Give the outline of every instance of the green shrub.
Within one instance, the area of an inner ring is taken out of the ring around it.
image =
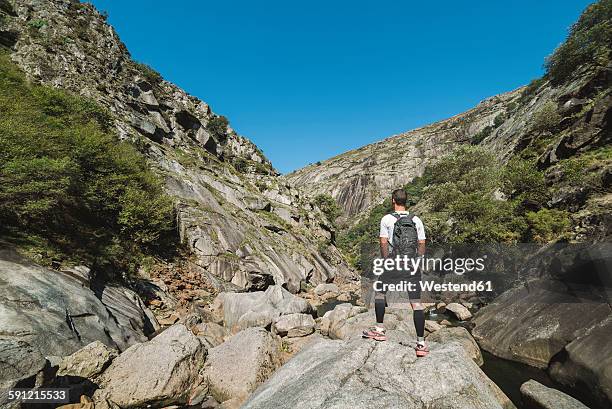
[[[550,198],[550,194],[546,185],[544,173],[537,169],[537,161],[534,159],[526,160],[516,157],[508,162],[504,169],[502,176],[502,183],[501,190],[507,198],[514,200],[518,206],[539,207],[543,207]]]
[[[554,85],[562,84],[579,67],[587,63],[602,67],[606,67],[610,63],[612,38],[612,0],[601,0],[587,7],[576,23],[571,26],[567,40],[555,50],[547,59],[545,63],[546,75]]]
[[[486,126],[480,131],[472,138],[471,143],[472,145],[476,145],[480,143],[492,133],[495,128],[493,126],[487,125],[489,126]]]
[[[500,113],[494,118],[494,122],[493,126],[496,128],[497,128],[503,124],[506,119],[506,115],[504,113]]]
[[[166,245],[173,246],[174,230],[173,202],[164,194],[161,182],[147,167],[144,158],[128,143],[119,143],[109,131],[111,120],[109,114],[90,101],[57,89],[28,83],[23,75],[13,64],[6,53],[0,53],[0,232],[9,238],[28,237],[48,246],[50,251],[94,266],[126,271],[135,268],[139,256],[146,253],[161,251]]]
[[[335,220],[342,214],[342,210],[334,198],[329,195],[325,194],[318,194],[313,200],[314,204],[324,213],[329,221],[333,224],[335,224]]]
[[[37,30],[39,30],[45,26],[49,25],[48,24],[45,20],[39,19],[35,19],[28,22],[28,26]]]
[[[137,62],[133,62],[136,68],[145,78],[148,81],[154,85],[158,84],[163,81],[163,77],[155,70],[147,64]]]
[[[526,216],[529,227],[529,234],[532,241],[540,243],[546,243],[559,238],[562,234],[567,232],[570,226],[570,221],[569,214],[565,211],[553,209],[542,209],[536,212],[529,212]]]
[[[425,224],[429,241],[435,243],[514,243],[530,240],[554,240],[557,236],[545,232],[558,232],[565,228],[558,213],[538,213],[551,195],[546,187],[543,173],[537,169],[535,160],[527,161],[516,158],[504,166],[489,152],[483,148],[474,146],[464,146],[426,167],[421,178],[416,178],[404,188],[415,201],[419,215]],[[392,209],[389,199],[375,207],[361,221],[339,235],[338,242],[341,249],[357,266],[363,244],[375,245],[378,239],[379,224],[382,217]],[[529,221],[525,214],[529,212],[536,214]],[[548,225],[544,217],[555,216]],[[538,225],[538,217],[543,220]],[[498,194],[503,193],[504,199]]]
[[[224,116],[213,116],[208,122],[206,126],[207,131],[218,141],[221,143],[225,143],[228,137],[228,132],[227,130],[229,123],[228,119]]]
[[[535,113],[531,119],[531,129],[538,132],[551,131],[557,126],[558,126],[562,118],[558,112],[556,104],[552,101],[548,101]]]
[[[533,96],[537,91],[547,80],[543,78],[538,78],[533,80],[524,88],[518,101],[518,104],[521,105],[525,104],[529,98]]]

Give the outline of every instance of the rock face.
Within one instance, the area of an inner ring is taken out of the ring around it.
[[[249,328],[236,334],[217,347],[210,349],[203,373],[208,383],[208,391],[217,401],[222,402],[232,399],[242,401],[280,365],[279,355],[280,351],[280,344],[269,332],[262,328]]]
[[[148,339],[138,329],[121,327],[114,316],[87,286],[71,275],[38,266],[26,260],[9,247],[0,247],[0,354],[0,377],[3,386],[9,387],[19,380],[31,378],[34,385],[36,376],[46,364],[45,356],[66,356],[95,341],[99,341],[112,348],[122,350],[136,343]]]
[[[335,198],[347,216],[357,215],[367,210],[389,196],[392,190],[407,183],[415,177],[421,175],[425,166],[463,143],[469,143],[474,136],[484,128],[493,124],[496,117],[506,112],[508,105],[520,97],[520,89],[487,99],[471,110],[446,120],[407,132],[399,134],[324,161],[320,164],[310,165],[287,175],[287,180],[310,195],[328,194]]]
[[[588,409],[588,407],[572,397],[562,392],[552,388],[547,387],[534,380],[529,380],[522,385],[520,389],[526,409]]]
[[[215,300],[213,305],[216,309],[216,313],[222,317],[223,322],[226,327],[231,329],[235,327],[241,329],[252,327],[267,327],[278,317],[285,314],[302,313],[306,313],[310,311],[310,306],[307,301],[291,294],[290,292],[279,286],[270,286],[264,291],[244,293],[220,293]]]
[[[182,241],[195,256],[196,263],[208,272],[249,290],[262,290],[271,284],[285,284],[290,291],[297,292],[303,282],[318,284],[351,272],[332,242],[333,228],[320,210],[285,182],[280,181],[270,163],[256,146],[230,128],[213,131],[211,125],[219,122],[219,117],[213,113],[208,105],[163,79],[151,69],[132,60],[125,46],[102,16],[92,5],[73,0],[52,0],[46,1],[16,0],[13,6],[5,2],[9,11],[1,11],[0,31],[10,33],[13,60],[24,70],[30,79],[70,90],[90,98],[109,110],[113,118],[119,139],[135,144],[151,165],[166,180],[166,189],[178,202],[178,230]],[[39,28],[32,27],[31,21],[41,22]]]
[[[139,407],[150,405],[154,407],[162,407],[174,404],[183,404],[187,402],[191,389],[200,383],[199,372],[203,366],[206,356],[206,350],[199,339],[182,324],[176,324],[147,342],[130,347],[114,360],[107,370],[102,375],[100,381],[101,388],[95,392],[95,401],[102,401],[107,400],[124,408]]]
[[[500,160],[506,161],[523,150],[541,135],[534,128],[533,118],[551,104],[559,114],[558,122],[551,131],[543,136],[551,141],[537,161],[540,169],[544,169],[548,185],[557,184],[563,171],[557,166],[559,161],[611,143],[612,137],[610,130],[610,113],[612,98],[607,90],[610,86],[609,68],[594,64],[576,67],[571,78],[559,85],[553,86],[546,80],[538,86],[525,87],[486,99],[472,109],[448,119],[387,138],[301,169],[287,175],[285,179],[308,195],[328,194],[335,198],[344,211],[348,224],[357,222],[362,214],[389,197],[392,190],[405,185],[423,172],[426,166],[461,145],[480,144],[498,156]],[[601,240],[610,235],[610,193],[604,189],[579,188],[559,191],[549,205],[575,213],[575,237],[580,240]],[[605,160],[596,165],[584,165],[584,171],[595,179],[607,180],[610,170],[609,163]],[[576,95],[582,96],[577,103]]]
[[[349,341],[320,340],[307,346],[274,374],[267,382],[260,386],[244,405],[243,409],[268,408],[359,408],[386,407],[414,409],[437,408],[514,408],[513,404],[486,376],[466,354],[460,345],[453,343],[442,345],[432,343],[430,355],[425,359],[417,359],[413,349],[392,341],[377,343],[371,340],[354,339]]]

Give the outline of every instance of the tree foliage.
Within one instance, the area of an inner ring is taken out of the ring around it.
[[[147,252],[158,251],[174,236],[173,202],[164,194],[161,182],[147,167],[144,159],[129,143],[121,143],[111,134],[112,120],[108,114],[91,101],[57,89],[28,83],[23,75],[10,60],[6,53],[0,53],[0,233],[11,241],[17,238],[46,243],[46,251],[96,266],[125,271],[132,269],[138,256]]]
[[[545,242],[557,239],[569,228],[569,214],[564,211],[545,208],[551,193],[546,186],[543,173],[537,169],[535,162],[514,158],[504,166],[489,151],[477,146],[464,146],[426,167],[421,177],[416,178],[404,187],[412,203],[416,203],[417,214],[424,221],[429,241],[436,243],[488,243]],[[350,260],[357,264],[362,245],[377,243],[380,219],[392,210],[390,201],[386,200],[381,204],[373,208],[365,218],[340,236],[337,242]]]
[[[548,77],[554,85],[561,84],[579,67],[587,63],[602,67],[606,67],[610,63],[612,39],[612,0],[601,0],[587,7],[576,23],[571,26],[567,40],[561,45],[546,59],[545,66]]]

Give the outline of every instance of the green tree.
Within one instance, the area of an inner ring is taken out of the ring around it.
[[[147,168],[145,159],[130,144],[119,142],[111,132],[112,122],[110,115],[91,101],[57,89],[28,83],[23,75],[10,60],[7,52],[0,54],[0,234],[9,240],[34,243],[45,243],[46,248],[42,250],[115,271],[135,268],[139,257],[147,253],[158,252],[173,246],[175,236],[172,200],[164,193],[161,180]]]

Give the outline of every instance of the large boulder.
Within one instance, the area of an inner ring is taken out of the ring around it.
[[[277,368],[280,364],[280,343],[269,332],[262,328],[248,328],[236,334],[217,347],[210,349],[203,372],[208,384],[208,391],[217,401],[222,402],[233,399],[242,401]]]
[[[321,283],[315,287],[314,292],[316,295],[321,296],[330,293],[334,296],[336,296],[340,293],[340,289],[339,288],[336,284],[330,283]]]
[[[612,405],[612,315],[564,347],[563,352],[551,363],[549,370],[551,377],[557,382],[571,386],[578,386],[586,396],[592,396],[603,405]]]
[[[117,357],[117,351],[107,346],[99,341],[95,341],[61,360],[57,373],[58,376],[68,376],[91,379],[102,373],[110,364],[113,359]]]
[[[26,379],[32,384],[39,385],[43,380],[40,375],[41,371],[46,365],[45,356],[66,356],[95,341],[99,341],[115,349],[124,350],[134,343],[146,340],[145,334],[137,328],[126,328],[117,323],[117,319],[101,301],[82,278],[69,272],[63,272],[44,268],[27,260],[8,247],[0,246],[0,389],[5,390]],[[0,405],[4,402],[0,391]]]
[[[482,366],[484,362],[480,349],[474,339],[466,329],[462,327],[449,327],[451,328],[441,327],[440,329],[427,336],[427,340],[430,342],[444,343],[457,342],[462,346],[468,355],[478,366]]]
[[[547,387],[534,380],[529,380],[521,385],[520,390],[525,408],[526,409],[587,409],[589,408],[576,399],[558,390]]]
[[[523,286],[507,291],[490,304],[479,310],[472,321],[475,325],[472,333],[482,348],[500,357],[542,368],[548,368],[552,378],[557,382],[580,389],[583,393],[591,396],[604,407],[612,403],[612,346],[609,341],[612,336],[612,314],[608,302],[601,302],[588,292],[574,284],[576,290],[568,291],[571,282],[545,278],[530,281]]]
[[[333,339],[339,339],[360,338],[363,332],[376,323],[374,311],[368,311],[366,307],[354,306],[348,303],[336,305],[334,310],[329,311],[322,317],[320,325],[320,333]],[[416,334],[412,320],[407,318],[411,317],[411,312],[408,308],[402,309],[394,309],[388,308],[385,315],[384,322],[389,339],[400,341],[411,341],[416,339]]]
[[[302,313],[306,313],[310,311],[311,307],[307,301],[290,293],[281,286],[276,285],[268,287],[265,291],[260,291],[244,293],[223,292],[218,295],[213,304],[216,314],[221,317],[224,324],[227,328],[240,330],[250,327],[267,327],[278,317],[285,314]]]
[[[133,291],[127,288],[120,286],[114,285],[112,286],[104,286],[100,288],[93,288],[99,295],[100,299],[107,309],[115,318],[118,324],[126,331],[130,331],[133,337],[141,342],[147,341],[147,337],[142,337],[142,334],[149,335],[160,329],[160,326],[156,318],[138,295]]]
[[[507,291],[500,296],[492,303],[479,310],[472,321],[474,325],[472,333],[482,348],[500,357],[521,362],[541,368],[547,368],[552,358],[563,350],[568,343],[582,335],[588,333],[590,328],[594,327],[607,320],[611,312],[608,304],[587,302],[567,294],[567,286],[561,282],[549,280],[537,280]],[[599,352],[595,357],[600,358]]]
[[[452,313],[458,320],[463,321],[470,319],[472,315],[468,308],[467,309],[464,305],[457,303],[449,303],[451,304],[446,305],[446,311],[448,311]]]
[[[294,337],[300,337],[309,335],[313,333],[315,329],[315,321],[312,315],[295,313],[297,314],[289,314],[281,316],[275,321],[272,327],[273,332],[281,336]]]
[[[371,340],[353,339],[347,341],[321,340],[308,345],[283,366],[265,383],[258,388],[244,405],[243,409],[284,408],[308,409],[321,408],[348,409],[357,408],[386,407],[413,409],[438,408],[471,409],[476,408],[515,408],[512,403],[466,354],[463,348],[456,343],[444,344],[431,343],[431,353],[426,359],[417,359],[413,349],[392,341],[379,343]]]
[[[141,407],[145,406],[162,407],[174,404],[183,404],[187,402],[191,389],[200,383],[199,372],[205,362],[206,350],[199,338],[190,331],[181,323],[170,327],[148,342],[135,345],[129,348],[116,358],[100,378],[101,389],[95,392],[95,401],[109,401],[123,408]]]

